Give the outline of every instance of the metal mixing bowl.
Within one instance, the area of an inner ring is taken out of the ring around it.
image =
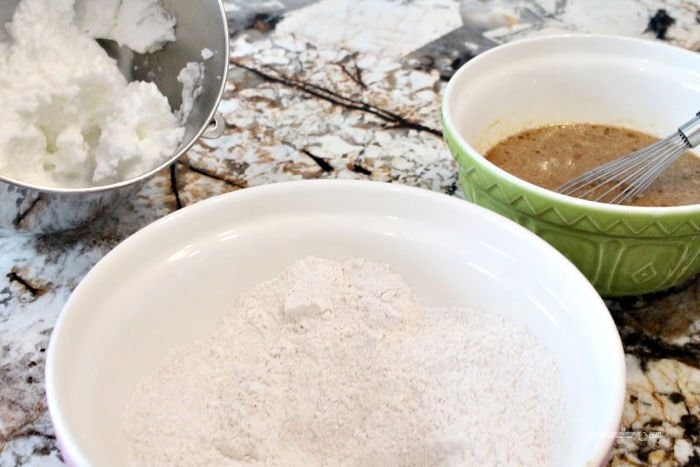
[[[182,156],[200,137],[218,137],[222,128],[221,119],[217,118],[216,110],[224,90],[228,68],[228,31],[225,13],[221,0],[200,0],[196,2],[177,0],[164,0],[163,4],[177,19],[176,40],[155,53],[142,56],[123,53],[118,47],[112,47],[107,43],[104,48],[122,65],[130,63],[134,79],[153,81],[168,99],[172,109],[180,108],[182,87],[177,81],[178,72],[189,62],[202,62],[205,66],[202,89],[185,124],[185,135],[175,154],[157,167],[135,178],[103,186],[84,188],[61,188],[38,186],[0,175],[0,234],[21,233],[29,234],[58,232],[83,226],[113,208],[120,202],[139,190],[147,180]],[[19,0],[10,0],[0,3],[0,24],[8,22]],[[216,53],[210,58],[203,62],[201,52],[205,47]]]

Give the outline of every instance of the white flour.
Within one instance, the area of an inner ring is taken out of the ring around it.
[[[338,262],[310,257],[293,264],[274,279],[261,284],[242,296],[238,304],[210,337],[169,355],[157,371],[141,383],[127,409],[124,428],[130,446],[130,465],[377,465],[551,465],[551,447],[558,442],[565,411],[558,371],[546,349],[524,328],[498,316],[461,308],[426,308],[419,305],[401,277],[391,272],[387,266],[360,260]]]

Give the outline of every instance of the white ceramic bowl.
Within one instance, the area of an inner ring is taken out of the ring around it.
[[[571,466],[601,464],[608,453],[621,416],[625,382],[623,351],[614,323],[599,296],[578,270],[552,247],[522,227],[487,210],[452,197],[418,189],[374,182],[328,181],[302,181],[246,189],[204,201],[159,220],[123,242],[94,267],[72,294],[56,325],[48,351],[46,380],[49,409],[64,458],[73,465],[124,465],[126,450],[121,424],[122,411],[138,381],[151,372],[170,349],[207,334],[243,290],[278,273],[285,265],[310,254],[338,259],[360,257],[388,263],[404,276],[422,301],[435,305],[464,305],[496,313],[525,324],[548,346],[561,370],[567,406],[565,442],[557,464]]]

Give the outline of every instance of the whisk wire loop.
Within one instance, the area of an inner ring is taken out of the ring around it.
[[[609,162],[587,172],[571,180],[557,188],[557,192],[576,197],[617,204],[633,199],[642,193],[676,160],[689,149],[700,144],[700,111],[695,117],[680,127],[676,133],[664,139],[632,153]]]

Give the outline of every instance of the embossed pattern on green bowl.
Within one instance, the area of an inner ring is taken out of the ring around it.
[[[684,282],[700,272],[700,217],[681,213],[654,214],[633,209],[623,211],[606,209],[605,205],[596,208],[595,203],[573,203],[560,196],[548,196],[547,192],[522,181],[515,183],[502,175],[502,170],[495,167],[478,154],[472,154],[460,145],[456,136],[451,133],[447,125],[443,125],[446,142],[459,167],[461,185],[467,199],[507,217],[526,227],[550,243],[574,263],[591,282],[602,296],[637,295],[661,290]]]

